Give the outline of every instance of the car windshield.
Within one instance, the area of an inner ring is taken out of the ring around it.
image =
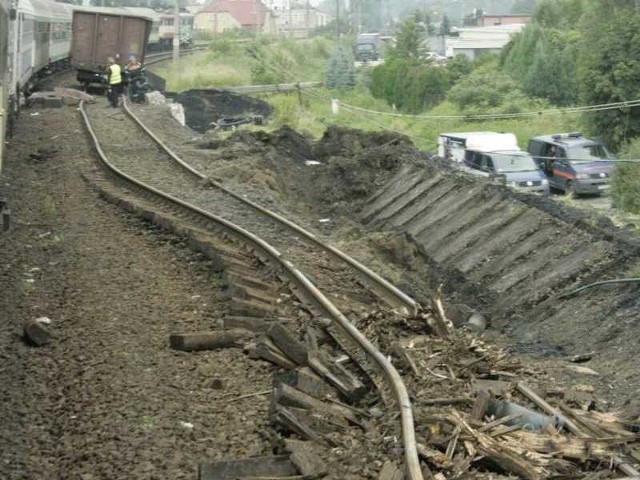
[[[612,158],[604,145],[600,144],[592,144],[580,146],[572,147],[568,149],[568,158],[573,161],[589,161],[606,159],[604,160],[611,160]]]
[[[492,156],[497,173],[499,173],[529,171],[539,170],[531,156],[523,153],[509,154],[503,153],[505,154],[493,154]]]

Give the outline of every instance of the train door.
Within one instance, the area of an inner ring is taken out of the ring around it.
[[[20,13],[18,17],[18,24],[17,63],[16,67],[17,71],[17,84],[19,88],[26,88],[29,80],[32,76],[34,60],[35,22],[32,15],[27,13]],[[19,91],[15,93],[19,96]]]
[[[44,68],[49,64],[50,54],[49,50],[50,44],[50,21],[41,19],[34,21],[34,62],[33,64],[35,74]]]

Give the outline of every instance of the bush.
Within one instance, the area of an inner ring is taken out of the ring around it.
[[[611,194],[614,205],[618,208],[624,211],[635,214],[640,214],[640,163],[629,163],[621,162],[616,164],[611,184]],[[636,159],[640,158],[640,138],[635,138],[623,148],[619,158],[632,158]]]
[[[397,109],[410,113],[419,113],[439,103],[445,98],[446,92],[449,87],[449,79],[447,70],[442,67],[430,65],[413,58],[393,58],[382,65],[375,67],[371,74],[371,92],[374,97],[386,100],[389,105],[394,105]]]
[[[498,71],[486,72],[476,71],[461,80],[449,91],[448,99],[458,106],[463,111],[467,111],[477,109],[482,109],[489,110],[502,105],[508,94],[514,96],[516,92],[521,94],[517,83],[509,76]]]

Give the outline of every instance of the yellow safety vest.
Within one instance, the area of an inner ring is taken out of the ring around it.
[[[121,68],[119,64],[114,64],[109,66],[110,73],[109,80],[109,84],[111,85],[123,83],[122,82]]]

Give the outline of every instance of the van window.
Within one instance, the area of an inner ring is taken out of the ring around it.
[[[531,156],[524,153],[519,153],[517,154],[493,154],[493,159],[495,163],[495,170],[499,173],[529,171],[539,170]]]
[[[487,172],[492,172],[494,171],[492,158],[487,155],[483,155],[480,167],[481,170]]]
[[[589,161],[603,159],[611,159],[611,156],[603,144],[592,144],[590,145],[583,145],[570,148],[569,157],[572,161]]]

